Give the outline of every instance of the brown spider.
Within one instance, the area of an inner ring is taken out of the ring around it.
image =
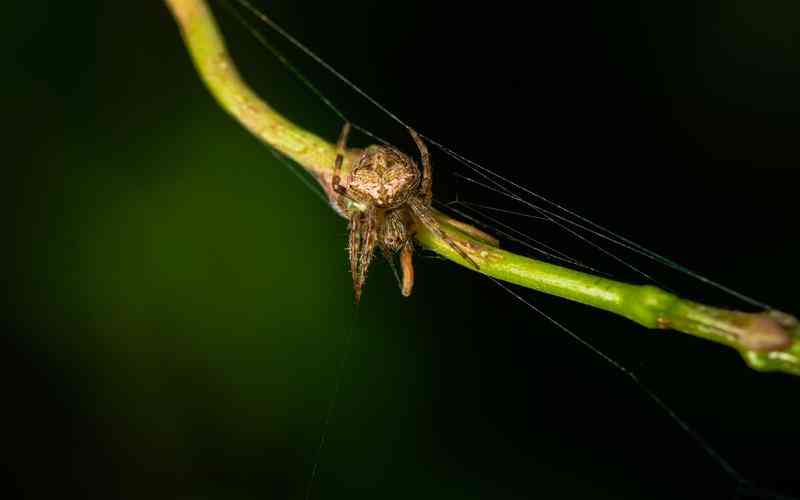
[[[331,187],[338,195],[335,200],[338,206],[349,218],[349,237],[348,252],[356,302],[360,300],[362,289],[375,247],[378,246],[393,267],[393,255],[399,250],[403,276],[401,291],[405,297],[411,294],[414,278],[412,262],[413,246],[413,233],[418,222],[422,224],[446,242],[463,258],[479,269],[478,265],[444,232],[435,218],[431,208],[432,194],[432,171],[427,147],[416,132],[409,128],[410,133],[420,151],[423,167],[422,179],[415,161],[394,147],[373,145],[366,148],[355,162],[349,174],[346,187],[341,185],[340,176],[350,124],[345,123],[337,144],[337,153]]]

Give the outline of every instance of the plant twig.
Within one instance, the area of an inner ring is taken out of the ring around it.
[[[653,286],[627,284],[595,276],[517,255],[500,249],[493,238],[462,222],[437,213],[438,218],[448,235],[480,265],[480,272],[492,277],[619,314],[648,328],[673,329],[735,348],[752,368],[763,371],[780,371],[800,376],[800,326],[794,317],[777,311],[749,313],[709,307],[684,299]],[[292,159],[315,176],[332,201],[334,195],[330,187],[336,151],[334,145],[286,119],[255,94],[242,79],[228,53],[213,16],[204,0],[165,0],[177,21],[188,49],[199,74],[222,107],[258,138]],[[421,245],[475,272],[474,268],[441,239],[420,225],[414,236]],[[359,151],[350,149],[342,167],[345,175]]]

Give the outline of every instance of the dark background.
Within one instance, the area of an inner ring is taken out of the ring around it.
[[[6,153],[9,300],[3,458],[26,497],[73,493],[92,498],[303,498],[322,432],[326,439],[312,498],[736,498],[737,484],[630,380],[491,282],[420,252],[414,296],[403,300],[383,262],[374,264],[360,309],[355,313],[344,251],[346,226],[214,103],[195,73],[170,14],[161,2],[91,2],[22,2],[5,7],[10,19],[3,33],[5,114],[11,144]],[[795,2],[628,2],[519,6],[515,3],[261,1],[256,3],[341,72],[418,129],[465,155],[687,266],[780,309],[798,314],[797,159],[800,6]],[[733,351],[686,336],[654,333],[602,312],[526,292],[524,297],[629,367],[756,487],[797,494],[797,380],[787,375],[754,373]],[[240,70],[265,99],[290,118],[332,141],[342,124],[217,3],[212,1]],[[263,33],[351,118],[411,152],[403,130],[264,28]],[[459,166],[434,149],[437,199],[507,203],[452,176]],[[689,297],[719,305],[745,307],[733,298],[667,269],[618,253]],[[577,241],[540,223],[508,218],[525,231],[580,254],[587,251]],[[591,264],[624,279],[642,279],[596,252],[587,253]],[[339,396],[327,427],[323,423],[337,376],[342,376]],[[339,361],[349,334],[353,337],[342,369]]]

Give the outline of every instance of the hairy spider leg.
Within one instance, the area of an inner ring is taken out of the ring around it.
[[[332,187],[335,192],[340,195],[336,200],[337,205],[347,213],[348,208],[341,198],[343,197],[347,197],[347,188],[341,185],[341,172],[344,156],[345,148],[351,125],[349,122],[345,122],[337,142],[337,155],[335,160],[333,177],[332,178]]]
[[[367,272],[372,259],[377,241],[378,231],[377,215],[375,209],[371,209],[361,214],[362,218],[366,220],[359,234],[361,242],[357,257],[358,261],[358,269],[354,287],[356,303],[359,303],[363,286],[366,280]],[[351,256],[351,266],[353,260]]]
[[[414,273],[412,257],[413,255],[413,243],[409,238],[405,243],[401,251],[400,260],[403,277],[401,288],[401,292],[403,296],[407,297],[411,295],[414,282]]]
[[[413,198],[409,200],[408,204],[418,219],[427,227],[442,239],[462,257],[473,265],[476,269],[480,269],[477,263],[459,247],[455,243],[441,228],[441,227],[432,215],[430,208],[432,200],[432,170],[429,153],[427,147],[424,142],[416,132],[409,127],[408,130],[417,146],[420,152],[421,159],[423,166],[423,178],[420,184],[420,190],[423,200],[422,202]]]
[[[363,212],[356,211],[351,215],[348,252],[356,304],[360,302],[363,286],[366,280],[367,271],[371,262],[377,240],[377,223],[375,210]]]
[[[354,287],[357,304],[360,299],[360,289],[356,286],[358,282],[358,257],[360,253],[361,241],[361,222],[362,214],[356,210],[351,216],[349,227],[349,233],[348,254],[352,279]]]
[[[407,128],[419,150],[423,167],[423,177],[420,186],[420,192],[422,193],[425,204],[430,206],[432,201],[432,168],[430,160],[430,156],[427,147],[417,133],[412,128]]]
[[[370,208],[367,212],[353,211],[350,217],[350,228],[348,251],[356,304],[360,302],[363,285],[366,279],[366,274],[372,259],[377,240],[378,227],[376,209]],[[347,139],[351,126],[349,122],[345,122],[337,142],[337,153],[332,180],[332,188],[339,196],[335,202],[347,213],[350,208],[343,202],[343,198],[351,198],[348,194],[348,188],[341,185],[341,171]]]
[[[460,247],[444,232],[439,224],[433,216],[430,208],[424,205],[422,201],[416,198],[411,198],[407,203],[418,220],[446,243],[463,258],[474,266],[478,270],[480,270],[479,265]]]

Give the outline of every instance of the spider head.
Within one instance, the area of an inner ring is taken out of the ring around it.
[[[348,190],[356,196],[359,202],[381,208],[395,208],[407,202],[416,192],[420,177],[419,169],[411,158],[394,148],[381,146],[369,146],[362,154],[350,174],[348,185]]]

